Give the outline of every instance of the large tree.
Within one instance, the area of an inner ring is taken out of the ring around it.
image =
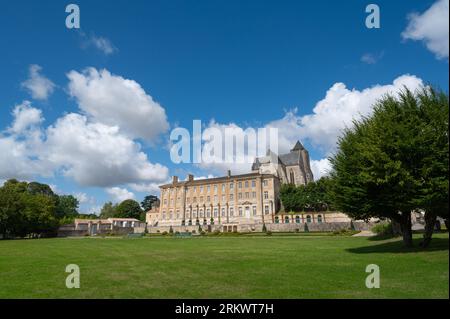
[[[423,116],[422,100],[425,95],[434,94],[431,88],[423,88],[420,92],[412,93],[406,88],[397,97],[389,95],[383,97],[375,104],[372,116],[354,122],[353,127],[346,129],[338,141],[338,151],[330,160],[333,168],[331,175],[333,179],[333,195],[336,206],[354,218],[367,219],[371,217],[389,218],[400,224],[405,246],[412,246],[411,211],[419,209],[426,209],[423,198],[427,194],[433,196],[436,190],[426,189],[427,182],[423,180],[427,178],[424,174],[426,158],[440,167],[443,163],[441,158],[432,156],[433,148],[426,140],[432,136],[431,129],[432,123],[429,118]],[[448,101],[447,106],[437,107],[429,106],[441,116],[446,116],[444,110],[448,113]],[[448,175],[444,176],[436,170],[435,174],[448,181]],[[442,197],[436,201],[442,204]]]
[[[137,201],[130,199],[122,201],[118,206],[117,205],[115,217],[126,218],[133,218],[140,219],[141,217],[142,209]]]
[[[147,195],[141,203],[142,209],[147,212],[148,211],[152,209],[158,202],[159,200],[157,196],[153,195]]]
[[[104,219],[112,217],[115,217],[117,208],[117,204],[115,205],[111,202],[106,202],[103,206],[100,212],[100,218],[104,218]]]
[[[418,129],[420,138],[421,152],[421,162],[416,172],[421,183],[419,196],[416,201],[416,205],[425,211],[425,229],[423,245],[426,248],[430,243],[437,216],[444,218],[448,228],[449,208],[449,135],[448,136],[449,103],[448,96],[442,92],[437,91],[430,88],[417,93],[416,103],[420,113],[421,125]]]
[[[296,186],[291,184],[282,185],[280,193],[280,197],[285,211],[289,212],[290,211],[324,211],[332,209],[331,186],[331,179],[327,177],[323,177],[317,181],[308,183],[309,184]]]
[[[75,217],[79,214],[78,211],[79,203],[78,199],[71,195],[60,195],[57,202],[56,213],[59,219],[60,218],[67,217],[71,217],[71,218]]]
[[[28,183],[15,180],[8,180],[0,189],[0,233],[2,233],[4,238],[13,237],[38,236],[51,234],[55,233],[58,225],[58,221],[55,214],[56,206],[55,196],[50,193],[38,191],[30,191],[33,187],[30,188]]]

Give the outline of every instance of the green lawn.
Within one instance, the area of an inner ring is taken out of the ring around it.
[[[437,234],[428,251],[418,249],[404,250],[399,239],[383,240],[341,236],[304,236],[210,237],[179,239],[158,237],[134,239],[110,238],[79,238],[0,241],[0,298],[449,298],[449,271],[448,234]],[[65,268],[67,264],[79,264],[81,271],[81,289],[67,289],[65,285]],[[365,267],[369,264],[380,265],[381,289],[366,289],[365,284]],[[415,245],[421,237],[416,234]]]

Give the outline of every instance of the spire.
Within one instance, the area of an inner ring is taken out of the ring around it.
[[[294,148],[290,151],[292,152],[296,151],[300,151],[304,149],[303,145],[299,142],[301,141],[297,141],[295,145],[294,144]]]

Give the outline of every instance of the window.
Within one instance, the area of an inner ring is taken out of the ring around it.
[[[238,193],[238,199],[242,199],[242,193]]]
[[[175,200],[171,199],[171,205],[173,205],[174,201]]]
[[[214,202],[217,202],[218,198],[218,196],[216,195],[214,195]]]
[[[234,194],[230,194],[229,197],[231,202],[232,201],[234,200]]]
[[[309,215],[308,214],[306,218],[307,222],[307,223],[311,223],[311,216]]]
[[[266,215],[269,214],[269,205],[265,205],[264,207],[264,211]]]
[[[266,187],[268,186],[268,180],[266,179],[264,180],[263,181],[263,186]]]
[[[173,219],[173,215],[172,211],[169,215],[169,219],[172,220]]]
[[[279,222],[279,217],[277,217],[279,216],[275,217],[275,223],[278,224]]]
[[[211,217],[211,214],[210,209],[207,209],[206,212],[206,217]]]
[[[199,217],[197,215],[197,211],[195,210],[194,209],[193,216],[195,218]]]
[[[166,218],[166,213],[163,213],[162,215],[162,219],[165,220]]]
[[[295,218],[295,222],[298,224],[301,223],[301,219],[300,216],[296,216]]]
[[[214,185],[214,193],[217,193],[218,189],[218,186],[216,185]]]
[[[317,216],[317,221],[318,223],[322,223],[322,216],[320,215]]]
[[[221,212],[222,217],[225,217],[225,208],[223,208],[222,207]]]
[[[196,192],[196,186],[194,186],[193,189],[194,192]]]
[[[253,216],[256,216],[257,214],[256,206],[253,206],[252,208]]]
[[[242,207],[239,207],[239,216],[243,216],[243,211]]]
[[[210,196],[207,196],[207,202],[210,202]]]
[[[248,199],[249,197],[249,192],[246,192],[245,194],[245,198]]]
[[[204,210],[200,209],[200,217],[203,218],[203,211]]]
[[[249,182],[247,181],[245,181],[245,187],[248,188],[249,186]]]
[[[203,198],[204,200],[203,196],[200,196],[200,202],[203,202]]]
[[[238,186],[239,189],[242,188],[242,182],[240,182],[239,181]]]
[[[289,222],[289,216],[285,216],[285,223],[288,224]]]
[[[230,216],[234,216],[234,209],[235,208],[231,207],[229,209]]]
[[[214,217],[218,217],[218,209],[216,208],[214,208]]]
[[[264,191],[264,199],[268,199],[269,198],[268,193],[268,191]]]
[[[197,202],[197,198],[195,196],[193,199],[194,204],[195,203]]]
[[[252,180],[252,188],[256,187],[256,181],[254,180]]]
[[[232,181],[230,184],[230,190],[234,188],[234,184]]]
[[[207,188],[207,193],[210,193],[210,185],[208,185]]]
[[[226,201],[226,196],[224,195],[223,194],[221,198],[223,199],[221,199],[223,203],[224,202]]]
[[[200,193],[203,193],[203,186],[200,186]]]
[[[225,192],[226,184],[222,184],[222,192]]]
[[[290,173],[290,182],[291,184],[295,184],[294,172],[291,170]]]
[[[256,198],[256,192],[252,192],[252,198]]]

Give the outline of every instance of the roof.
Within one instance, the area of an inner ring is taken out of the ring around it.
[[[302,144],[301,145],[300,141],[297,140],[296,145],[295,143],[293,150],[292,148],[291,152],[294,151],[299,151],[304,150],[304,148]]]
[[[139,223],[139,220],[134,218],[109,218],[106,220],[113,221],[138,221]]]
[[[249,178],[262,176],[260,177],[264,177],[262,178],[275,177],[275,175],[269,174],[261,174],[258,172],[254,172],[252,173],[226,176],[213,178],[200,179],[196,180],[188,181],[180,181],[175,183],[171,183],[158,186],[161,188],[167,188],[175,186],[186,186],[197,185],[202,184],[206,182],[211,183],[216,183],[228,181],[232,178],[244,179]]]
[[[110,224],[111,222],[109,220],[105,219],[74,219],[74,223],[78,224],[89,223],[89,222],[93,223]]]

